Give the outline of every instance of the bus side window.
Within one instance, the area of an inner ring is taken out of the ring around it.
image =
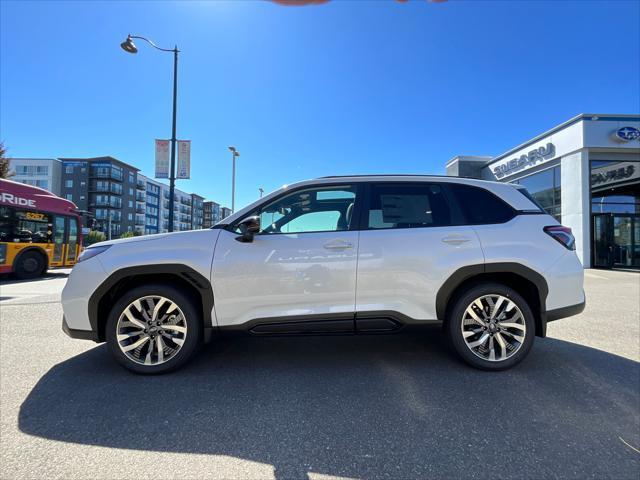
[[[12,210],[8,207],[0,207],[0,241],[7,242],[13,241],[13,214]]]

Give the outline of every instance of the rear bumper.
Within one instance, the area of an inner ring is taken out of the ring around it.
[[[546,318],[547,322],[569,317],[582,313],[585,309],[586,301],[577,304],[551,310],[546,312]]]
[[[91,330],[85,330],[71,329],[68,325],[64,316],[63,315],[62,324],[62,329],[65,334],[72,338],[76,339],[91,340],[95,342],[99,341],[95,332]]]

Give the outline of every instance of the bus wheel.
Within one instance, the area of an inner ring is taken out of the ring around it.
[[[30,279],[35,278],[44,274],[46,270],[46,262],[44,257],[41,253],[34,251],[28,251],[18,257],[14,264],[14,272],[16,277],[20,279]]]

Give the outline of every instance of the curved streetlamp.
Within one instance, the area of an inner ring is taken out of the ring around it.
[[[176,45],[173,49],[166,49],[158,47],[154,42],[147,38],[129,34],[124,42],[121,43],[121,48],[128,53],[135,54],[139,51],[132,39],[138,39],[143,40],[156,49],[165,52],[173,52],[174,56],[173,79],[173,111],[172,128],[171,149],[170,172],[169,212],[168,223],[168,231],[173,232],[174,208],[175,174],[176,129],[177,92],[177,77],[178,49]]]

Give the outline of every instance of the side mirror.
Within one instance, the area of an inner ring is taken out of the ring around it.
[[[248,243],[253,241],[254,235],[260,232],[260,216],[251,216],[246,218],[238,224],[238,228],[242,234],[235,238],[236,240],[244,243]]]

